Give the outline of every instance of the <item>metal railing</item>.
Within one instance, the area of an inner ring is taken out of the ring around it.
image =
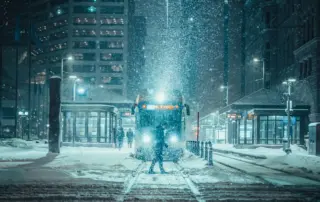
[[[212,166],[213,164],[213,145],[211,141],[206,142],[194,141],[187,141],[186,144],[186,149],[190,152],[201,158],[205,158],[204,159],[209,162],[208,163],[207,165]]]

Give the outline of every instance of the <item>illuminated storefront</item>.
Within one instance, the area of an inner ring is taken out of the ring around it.
[[[269,90],[263,89],[241,99],[220,110],[219,114],[227,118],[226,123],[226,131],[227,143],[234,144],[282,144],[282,140],[285,134],[290,134],[290,139],[292,144],[304,144],[304,136],[307,132],[309,110],[309,106],[302,103],[296,102],[291,116],[291,124],[290,133],[287,130],[288,119],[285,110],[286,106],[281,102],[278,94]]]

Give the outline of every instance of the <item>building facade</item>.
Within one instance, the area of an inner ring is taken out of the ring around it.
[[[220,120],[225,120],[225,124],[214,124],[213,111],[210,116],[203,117],[203,122],[213,124],[205,125],[206,130],[202,130],[203,135],[219,139],[214,135],[210,135],[210,128],[214,129],[213,133],[223,130],[225,143],[242,144],[281,144],[285,132],[289,135],[292,143],[304,144],[304,137],[308,131],[308,123],[319,122],[319,66],[320,62],[319,49],[319,29],[320,10],[320,2],[316,0],[301,1],[297,0],[267,1],[258,1],[249,0],[243,1],[242,7],[237,7],[242,16],[243,27],[238,25],[238,31],[243,30],[241,40],[242,48],[238,49],[242,56],[242,61],[239,66],[244,65],[237,71],[241,76],[241,81],[238,85],[243,85],[244,92],[237,93],[244,95],[241,99],[237,99],[219,111]],[[287,128],[288,121],[285,110],[286,106],[285,102],[287,87],[283,82],[290,78],[297,79],[293,84],[293,111],[290,132]],[[236,3],[242,3],[239,1],[229,1],[230,6]],[[238,90],[231,87],[230,91]],[[230,33],[233,27],[229,27]],[[229,40],[237,40],[232,38]]]
[[[47,71],[47,75],[53,74],[60,75],[63,70],[63,100],[73,100],[73,82],[69,78],[70,75],[74,75],[81,79],[78,85],[86,89],[88,93],[86,97],[76,97],[76,100],[85,101],[103,101],[107,99],[108,93],[126,96],[127,72],[128,34],[128,0],[52,0],[48,1],[33,1],[32,5],[33,15],[33,21],[37,30],[38,35],[42,45],[38,49],[35,45],[33,52],[34,56],[33,64],[38,71]],[[73,60],[67,60],[68,56],[73,56]]]

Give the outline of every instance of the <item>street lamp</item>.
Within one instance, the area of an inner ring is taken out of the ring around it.
[[[292,78],[290,78],[285,81],[283,81],[283,85],[287,85],[288,86],[287,93],[285,93],[287,97],[287,100],[285,112],[287,113],[287,117],[288,121],[287,126],[287,133],[284,133],[283,144],[283,151],[284,151],[288,154],[292,152],[290,148],[290,144],[289,137],[290,139],[291,121],[291,113],[293,112],[292,105],[291,94],[292,96],[292,86],[295,81],[296,83],[296,79]]]
[[[228,105],[229,95],[229,87],[227,86],[222,85],[221,84],[220,89],[224,91],[225,89],[226,93],[226,99],[225,97],[226,100],[226,104],[225,102],[226,106]]]
[[[77,89],[77,93],[81,95],[83,95],[85,92],[86,91],[85,88],[81,87]]]
[[[77,82],[81,81],[80,80],[77,76],[73,75],[70,75],[69,78],[74,80],[73,85],[73,101],[77,100],[76,99],[76,86]]]
[[[64,60],[71,61],[73,60],[73,57],[71,56],[67,56],[69,57],[63,58],[61,60],[61,78],[63,81],[63,72],[64,64]]]
[[[254,58],[253,57],[253,62],[258,63],[258,62],[262,62],[263,68],[263,79],[262,77],[263,83],[263,88],[265,88],[265,63],[264,59]]]
[[[61,84],[60,89],[61,87],[60,91],[61,99],[62,101],[63,91],[63,76],[64,64],[64,60],[71,61],[73,60],[73,57],[71,56],[67,56],[69,57],[63,58],[61,60]]]

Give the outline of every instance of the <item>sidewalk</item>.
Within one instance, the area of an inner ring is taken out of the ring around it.
[[[233,154],[238,155],[241,157],[246,157],[251,158],[254,162],[268,167],[282,170],[290,172],[298,172],[311,174],[320,176],[320,157],[309,155],[307,151],[301,148],[296,145],[291,145],[292,153],[288,155],[283,152],[281,148],[272,148],[258,147],[254,149],[238,149],[233,147],[233,145],[225,144],[214,144],[213,147],[215,152],[227,154]]]
[[[114,148],[84,147],[62,147],[59,154],[48,153],[48,145],[44,142],[27,141],[16,139],[9,140],[0,140],[0,183],[7,183],[45,182],[72,181],[86,181],[86,180],[99,182],[106,181],[116,182],[123,181],[138,167],[141,162],[129,156],[133,149],[124,148],[120,151]]]

